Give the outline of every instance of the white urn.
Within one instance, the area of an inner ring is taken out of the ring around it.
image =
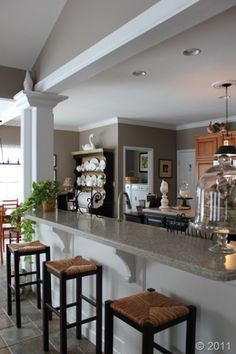
[[[162,209],[166,209],[169,208],[169,202],[167,197],[168,189],[168,183],[164,180],[162,180],[160,188],[160,190],[162,194],[161,204],[160,208]]]

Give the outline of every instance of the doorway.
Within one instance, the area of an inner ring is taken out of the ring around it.
[[[184,150],[178,150],[177,153],[177,196],[178,194],[180,185],[184,183],[188,183],[190,190],[190,194],[193,199],[188,203],[192,206],[196,205],[195,204],[195,194],[196,190],[195,173],[195,150],[193,149],[188,149]]]
[[[151,148],[140,147],[124,146],[123,149],[123,190],[125,190],[125,177],[130,176],[136,177],[136,183],[148,184],[148,192],[153,194],[153,149]],[[148,162],[147,168],[145,169],[140,168],[140,158],[145,154],[147,154],[147,158]]]

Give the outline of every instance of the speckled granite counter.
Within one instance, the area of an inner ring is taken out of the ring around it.
[[[98,218],[95,216],[91,217],[88,215],[79,215],[75,213],[58,210],[56,213],[31,213],[28,218],[37,222],[45,224],[70,233],[79,233],[80,236],[127,252],[131,254],[147,258],[172,267],[210,279],[222,281],[236,280],[236,254],[230,255],[222,255],[211,253],[207,250],[213,241],[173,234],[161,229],[155,227],[127,222],[118,222],[114,219],[108,218]]]

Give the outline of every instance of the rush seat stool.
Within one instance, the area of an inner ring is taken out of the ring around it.
[[[105,302],[105,354],[113,354],[113,320],[114,316],[123,321],[142,333],[142,354],[153,354],[155,349],[164,354],[174,354],[157,343],[154,342],[154,334],[166,329],[174,326],[182,322],[186,321],[186,354],[195,354],[195,335],[196,309],[193,305],[188,306],[157,292],[153,289],[147,289],[149,290],[131,296],[122,298],[114,301],[109,300]]]
[[[37,306],[40,310],[41,306],[41,291],[40,287],[42,283],[40,267],[40,256],[44,254],[46,259],[46,260],[50,260],[50,247],[38,241],[32,241],[34,242],[11,244],[6,245],[6,254],[7,262],[6,260],[7,280],[7,307],[8,315],[12,315],[12,289],[15,293],[16,317],[16,324],[18,328],[21,328],[21,318],[20,295],[20,289],[26,286],[32,285],[36,285],[37,293]],[[20,272],[20,257],[27,256],[31,256],[34,255],[36,260],[35,265],[36,269],[34,271],[24,272]],[[35,276],[35,280],[27,282],[21,282],[20,278],[28,275]],[[11,255],[13,255],[14,263],[14,272],[12,272],[11,265]],[[14,287],[12,284],[12,278],[14,278]],[[49,297],[51,296],[49,293]]]
[[[49,351],[49,319],[51,312],[55,313],[60,319],[60,354],[67,354],[67,329],[69,328],[76,327],[76,338],[81,339],[81,328],[83,324],[97,320],[96,321],[96,354],[102,354],[102,266],[89,261],[79,256],[68,259],[44,262],[43,269],[43,335],[44,351]],[[82,294],[82,279],[85,277],[95,275],[96,279],[96,299],[94,300]],[[53,275],[59,279],[59,306],[56,307],[51,304],[51,299],[48,295],[48,289],[51,289],[51,284],[50,275]],[[76,279],[76,297],[75,302],[67,304],[67,295],[66,282],[71,279]],[[96,311],[95,316],[84,319],[82,319],[82,299],[95,307]],[[67,308],[74,306],[76,309],[76,318],[75,322],[69,323],[67,321]]]

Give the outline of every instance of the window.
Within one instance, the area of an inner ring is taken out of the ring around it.
[[[0,201],[7,199],[16,199],[16,198],[20,199],[20,194],[21,172],[21,165],[19,164],[20,158],[20,146],[15,146],[6,145],[2,146],[2,150],[0,156]]]

